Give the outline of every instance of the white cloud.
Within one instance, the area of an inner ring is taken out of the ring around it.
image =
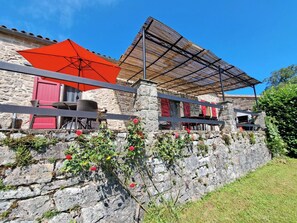
[[[48,21],[57,22],[62,25],[66,28],[71,28],[76,15],[83,9],[91,8],[97,6],[112,7],[116,5],[120,0],[29,0],[27,6],[21,9],[22,13],[28,14],[28,15],[34,17],[32,18]]]

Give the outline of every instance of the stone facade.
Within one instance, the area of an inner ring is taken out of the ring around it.
[[[30,101],[33,95],[33,91],[34,77],[32,76],[3,71],[0,70],[0,103],[18,105],[31,106]],[[27,37],[27,35],[16,35],[12,32],[0,32],[0,59],[1,61],[23,65],[28,63],[21,55],[17,53],[17,50],[21,50],[40,47],[51,44],[56,42],[44,41],[37,38]],[[109,113],[122,114],[134,114],[133,111],[134,95],[129,93],[104,89],[98,89],[82,93],[82,99],[90,99],[98,102],[98,108],[107,108]],[[4,113],[0,113],[0,119],[1,121],[0,128],[8,128],[11,124],[12,114]],[[114,129],[121,130],[125,129],[125,125],[123,121],[113,120],[108,120],[109,128]],[[29,128],[29,115],[18,114],[18,118],[23,119],[22,128]],[[126,83],[118,79],[118,84],[125,85]]]
[[[147,188],[143,188],[143,184],[139,177],[135,176],[136,187],[130,190],[134,198],[112,178],[98,180],[95,175],[72,177],[59,173],[64,160],[64,152],[75,136],[67,133],[54,133],[52,135],[66,140],[48,148],[41,154],[34,152],[33,156],[36,161],[32,166],[11,168],[8,164],[14,162],[15,158],[14,152],[5,146],[0,146],[1,155],[0,164],[0,176],[3,183],[7,186],[11,186],[10,189],[0,191],[0,213],[3,218],[0,222],[34,222],[38,220],[42,222],[61,223],[68,223],[72,221],[89,223],[98,222],[123,222],[127,223],[137,221],[144,214],[138,203],[139,201],[145,207],[149,199],[149,194],[154,196],[158,200],[160,192],[165,199],[177,199],[180,204],[188,201],[197,200],[207,193],[214,190],[243,176],[268,162],[271,156],[265,144],[265,132],[255,132],[256,143],[252,145],[247,132],[238,132],[222,135],[218,132],[193,132],[192,136],[194,140],[192,150],[183,148],[183,157],[174,168],[167,168],[164,163],[150,152],[155,139],[147,140],[147,154],[150,154],[146,164],[152,175],[151,179],[145,179]],[[117,146],[124,148],[126,133],[118,133],[116,140]],[[53,210],[57,214],[50,219],[42,218],[43,214]],[[202,153],[199,148],[202,139],[208,150]],[[225,137],[229,138],[230,144],[226,145]],[[18,137],[23,136],[18,133],[10,135]],[[154,138],[163,133],[157,131]],[[0,132],[0,138],[5,138],[4,134]],[[181,136],[186,133],[178,132]]]
[[[255,101],[255,97],[252,95],[225,95],[225,101],[228,101],[233,103],[234,104],[234,108],[244,110],[253,110],[253,106],[254,106],[256,102]],[[222,101],[222,98],[220,98],[220,101]]]
[[[19,105],[30,106],[30,100],[32,99],[33,83],[33,77],[28,75],[24,75],[5,71],[0,71],[0,103]],[[6,62],[15,63],[23,66],[26,61],[21,55],[16,52],[18,50],[22,50],[31,48],[39,47],[43,45],[36,41],[28,40],[24,38],[20,38],[0,32],[0,60]],[[6,129],[11,123],[12,114],[0,113],[1,126]],[[29,119],[29,115],[22,115],[17,116],[22,119],[24,123],[27,123]]]

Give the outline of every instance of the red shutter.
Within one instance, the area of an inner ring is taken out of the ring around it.
[[[212,109],[212,118],[217,118],[217,109],[215,107],[211,107]],[[214,102],[212,102],[212,104],[217,104]]]
[[[202,111],[202,115],[205,117],[207,114],[207,107],[203,105],[201,107]],[[205,100],[201,100],[201,102],[205,102]]]
[[[190,104],[186,102],[183,102],[184,114],[185,117],[190,117],[191,115],[190,108]]]
[[[170,104],[169,99],[167,99],[161,98],[161,115],[164,117],[170,117]]]
[[[52,108],[54,107],[50,106],[53,102],[57,102],[59,101],[60,93],[60,84],[44,80],[39,77],[35,77],[34,82],[33,92],[33,96],[32,99],[37,100],[39,100],[40,107],[43,108]],[[33,125],[33,129],[55,129],[56,127],[56,117],[39,117],[37,116],[34,121]],[[46,105],[50,105],[48,106],[42,106],[43,104]]]

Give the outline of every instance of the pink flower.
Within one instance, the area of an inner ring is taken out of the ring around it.
[[[174,134],[176,139],[179,138],[179,134],[177,132],[175,133]]]
[[[65,156],[67,160],[71,160],[72,159],[72,155],[68,154]]]
[[[134,120],[133,118],[133,122],[135,125],[139,123],[139,121],[136,117]]]
[[[190,134],[190,132],[191,132],[189,128],[186,128],[187,133]]]
[[[130,151],[134,151],[135,147],[134,146],[130,146],[129,149]]]
[[[129,186],[130,188],[134,188],[136,185],[136,183],[132,182]]]
[[[91,166],[90,169],[90,171],[96,171],[97,169],[97,167],[95,166]]]
[[[79,136],[83,133],[82,130],[76,130],[76,132],[75,132],[77,136]]]

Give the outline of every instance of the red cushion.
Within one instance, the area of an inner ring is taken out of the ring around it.
[[[217,118],[217,109],[215,107],[211,107],[212,109],[212,116],[213,118]],[[214,102],[210,103],[213,104],[217,104]]]
[[[190,108],[190,104],[186,102],[183,102],[184,116],[186,117],[190,117],[191,115]]]
[[[170,104],[169,99],[167,99],[161,98],[161,115],[164,117],[170,117]]]
[[[207,106],[202,105],[201,107],[203,116],[206,116],[207,110]],[[205,100],[200,100],[201,102],[205,102]]]

